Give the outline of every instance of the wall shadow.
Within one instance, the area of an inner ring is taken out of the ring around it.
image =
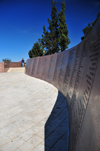
[[[45,127],[45,151],[68,151],[69,135],[69,115],[67,105],[67,103],[64,97],[61,92],[58,91],[58,94],[56,102],[48,119],[46,122]]]

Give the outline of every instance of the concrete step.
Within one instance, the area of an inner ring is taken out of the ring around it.
[[[25,67],[17,67],[13,68],[8,68],[10,69],[6,72],[25,72]]]

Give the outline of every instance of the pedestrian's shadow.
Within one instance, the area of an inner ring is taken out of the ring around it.
[[[61,93],[62,92],[58,92],[58,94],[56,102],[50,115],[47,121],[46,120],[45,129],[45,151],[68,151],[68,147],[69,131],[69,116],[68,112],[67,103],[64,97]]]

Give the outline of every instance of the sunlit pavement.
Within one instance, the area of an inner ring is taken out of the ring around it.
[[[66,140],[67,135],[64,135],[67,133],[66,124],[68,125],[68,113],[66,106],[66,102],[65,100],[55,87],[48,83],[33,77],[28,76],[23,73],[12,73],[8,72],[10,73],[0,73],[0,151],[37,151],[62,150],[67,150],[65,149],[60,149],[59,144],[61,145],[63,139],[63,146],[67,139]],[[64,131],[60,132],[62,128],[63,130]]]

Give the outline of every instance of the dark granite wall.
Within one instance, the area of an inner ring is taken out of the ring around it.
[[[69,113],[69,126],[70,130],[69,137],[69,151],[100,151],[100,18],[99,18],[94,27],[86,38],[80,43],[76,46],[70,49],[60,53],[52,55],[28,59],[26,63],[26,74],[46,81],[54,85],[65,97],[68,105]]]

